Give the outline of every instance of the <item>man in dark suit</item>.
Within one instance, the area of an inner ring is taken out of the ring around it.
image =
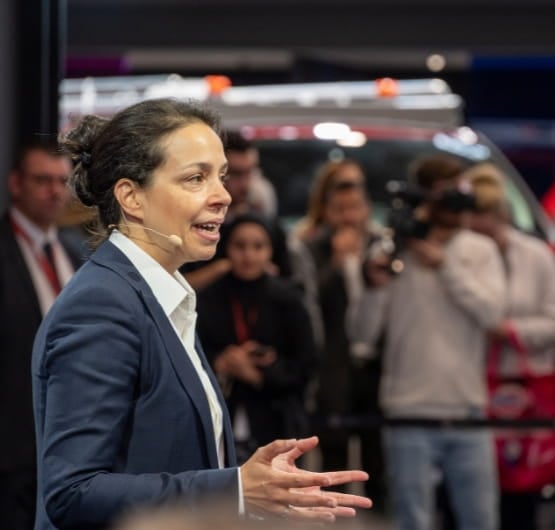
[[[69,160],[55,151],[55,147],[40,142],[23,145],[8,182],[11,206],[0,221],[0,345],[0,416],[2,420],[0,429],[0,528],[8,530],[27,530],[33,528],[35,509],[36,474],[30,364],[33,341],[40,322],[64,284],[68,281],[84,255],[84,249],[78,236],[68,230],[58,231],[54,224],[66,205],[69,197],[66,183],[70,169]]]

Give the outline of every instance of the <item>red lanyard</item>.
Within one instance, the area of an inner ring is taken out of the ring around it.
[[[35,252],[33,244],[29,236],[12,217],[11,219],[11,223],[14,233],[22,237],[30,246],[37,261],[56,295],[60,293],[61,287],[58,277],[55,270],[45,254]]]
[[[240,302],[235,296],[232,296],[231,300],[233,320],[236,338],[239,345],[244,343],[251,339],[251,332],[258,318],[258,311],[257,307],[253,307],[248,310],[246,317]]]

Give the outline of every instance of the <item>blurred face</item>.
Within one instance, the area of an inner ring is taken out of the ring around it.
[[[210,259],[214,255],[220,236],[219,231],[231,199],[224,186],[227,164],[220,138],[210,127],[203,123],[194,123],[176,131],[163,141],[166,156],[163,164],[155,170],[148,186],[137,191],[137,201],[140,205],[138,213],[144,226],[168,235],[176,234],[182,241],[181,245],[162,244],[161,238],[147,231],[149,240],[144,248],[144,241],[135,241],[141,246],[168,270],[173,271],[186,262]]]
[[[324,222],[334,229],[349,227],[355,228],[358,230],[363,230],[367,224],[370,214],[370,208],[363,191],[357,187],[348,189],[338,190],[332,192],[325,207],[324,214]]]
[[[352,182],[356,184],[363,185],[364,183],[365,177],[360,167],[354,164],[346,164],[336,173],[333,180],[336,182]]]
[[[13,204],[32,221],[45,231],[55,223],[67,204],[70,195],[67,186],[67,181],[70,174],[70,162],[66,157],[54,156],[43,150],[34,150],[29,152],[23,161],[21,169],[12,173],[9,180],[9,189]]]
[[[490,212],[472,212],[469,218],[469,227],[473,230],[489,237],[493,237],[497,234],[499,229],[503,224],[500,217]]]
[[[250,149],[244,152],[228,150],[227,157],[229,166],[228,171],[228,179],[226,185],[232,199],[233,206],[243,204],[247,201],[253,177],[259,168],[259,157],[256,149]]]
[[[263,275],[271,260],[272,254],[271,242],[266,230],[262,227],[255,223],[243,223],[235,228],[232,233],[228,242],[227,249],[227,255],[231,262],[231,269],[234,275],[243,280],[255,280]]]

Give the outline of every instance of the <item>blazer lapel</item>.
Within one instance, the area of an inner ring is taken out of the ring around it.
[[[228,466],[236,466],[236,454],[232,427],[227,406],[218,382],[211,367],[208,362],[198,335],[196,335],[195,342],[195,347],[201,359],[202,364],[205,369],[216,392],[223,414],[224,437],[225,441],[226,459]]]
[[[218,469],[218,461],[216,447],[214,441],[214,431],[208,401],[203,386],[191,361],[169,320],[148,286],[136,269],[120,250],[110,243],[106,241],[90,259],[114,270],[131,283],[139,293],[146,307],[157,327],[173,367],[185,391],[190,397],[196,409],[202,425],[206,442],[210,466]]]
[[[150,292],[141,291],[145,304],[160,332],[163,341],[173,366],[185,390],[189,395],[196,408],[202,423],[208,448],[208,452],[211,466],[217,469],[218,463],[216,448],[214,441],[214,430],[208,400],[201,382],[196,370],[170,322],[155,298]]]

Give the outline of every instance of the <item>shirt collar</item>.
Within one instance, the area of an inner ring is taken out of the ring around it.
[[[32,245],[35,250],[41,250],[45,243],[54,243],[57,239],[57,230],[55,226],[51,227],[45,232],[37,225],[33,222],[22,212],[13,205],[10,209],[10,214],[12,218],[19,227],[25,234],[31,242]]]
[[[196,303],[196,296],[194,291],[182,275],[177,271],[171,276],[158,262],[122,233],[115,229],[110,234],[109,241],[122,251],[135,267],[149,286],[167,316],[170,317],[177,307],[181,305],[189,312],[194,312]]]

